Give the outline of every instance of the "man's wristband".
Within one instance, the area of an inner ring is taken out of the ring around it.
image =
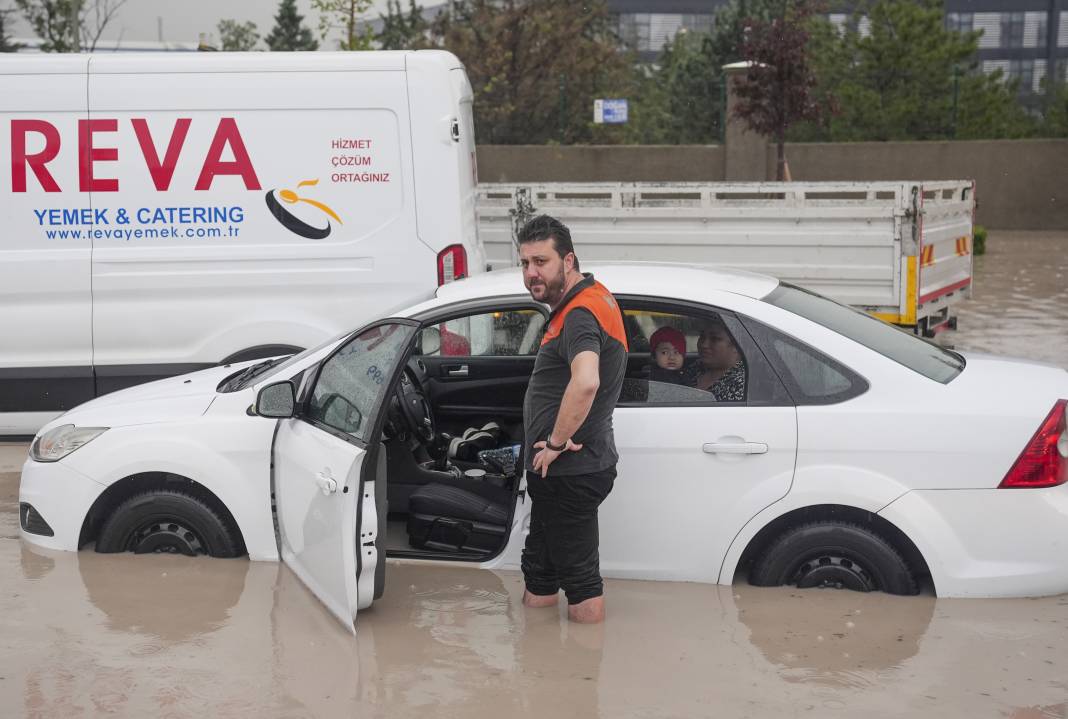
[[[557,445],[552,444],[550,435],[546,440],[546,447],[551,450],[556,452],[560,452],[564,450],[567,446],[568,440],[565,440],[563,444]]]

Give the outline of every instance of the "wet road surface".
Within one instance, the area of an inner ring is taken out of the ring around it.
[[[943,600],[831,591],[608,580],[609,619],[603,627],[570,626],[560,611],[522,608],[520,576],[472,569],[389,564],[386,596],[358,619],[358,637],[347,636],[289,570],[281,564],[180,557],[51,553],[33,549],[18,540],[17,486],[26,445],[0,445],[0,716],[5,717],[488,717],[683,717],[854,716],[1068,717],[1068,596],[1013,600]],[[1038,233],[991,233],[989,255],[977,259],[975,299],[960,311],[962,329],[950,339],[959,348],[1016,355],[1068,366],[1068,237]]]
[[[347,634],[283,564],[181,557],[55,553],[33,549],[18,540],[17,478],[26,445],[0,446],[0,714],[5,717],[464,717],[677,717],[860,716],[1064,717],[1068,712],[1068,596],[1020,600],[954,600],[783,588],[723,587],[681,583],[608,581],[609,617],[604,627],[569,625],[561,610],[525,610],[519,574],[390,563],[386,596],[358,618],[356,638]]]

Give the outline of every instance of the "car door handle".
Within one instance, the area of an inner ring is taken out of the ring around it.
[[[767,443],[747,442],[723,443],[705,443],[702,448],[705,453],[714,454],[762,454],[767,453],[768,447]]]
[[[469,375],[469,369],[468,365],[448,365],[443,367],[444,373],[446,376],[455,377],[465,377]]]
[[[328,496],[337,491],[337,483],[328,470],[323,470],[325,471],[317,473],[316,478],[317,484],[324,495]]]

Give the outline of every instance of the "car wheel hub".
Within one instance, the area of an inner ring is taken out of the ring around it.
[[[803,562],[795,574],[792,581],[799,588],[810,588],[814,587],[847,589],[866,592],[876,589],[875,583],[869,572],[862,566],[849,558],[830,555],[826,555]]]
[[[189,528],[178,522],[172,521],[159,521],[146,526],[137,531],[131,539],[131,547],[136,554],[153,553],[162,553],[183,554],[189,556],[195,556],[199,554],[205,554],[206,550],[197,535]]]

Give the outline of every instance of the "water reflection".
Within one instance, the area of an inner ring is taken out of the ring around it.
[[[386,596],[358,618],[356,638],[349,636],[284,565],[239,561],[40,552],[12,540],[0,540],[0,571],[6,572],[0,603],[0,700],[5,716],[119,715],[214,716],[461,716],[468,719],[532,716],[606,717],[752,715],[819,710],[839,716],[954,713],[1046,716],[1068,698],[1063,669],[1068,653],[1068,599],[970,601],[819,591],[610,580],[608,623],[597,628],[568,624],[563,609],[529,610],[521,606],[522,581],[518,575],[452,567],[389,564]]]
[[[962,349],[1049,362],[1068,368],[1068,238],[1063,233],[991,231],[986,254],[975,258],[973,298],[959,306],[959,331],[941,336],[942,340]]]
[[[749,639],[771,663],[779,665],[784,680],[863,689],[884,682],[886,670],[898,668],[919,651],[920,642],[929,628],[936,603],[933,597],[897,597],[880,593],[864,594],[830,591],[798,591],[790,589],[769,589],[744,586],[736,588],[737,618],[750,629]]]

